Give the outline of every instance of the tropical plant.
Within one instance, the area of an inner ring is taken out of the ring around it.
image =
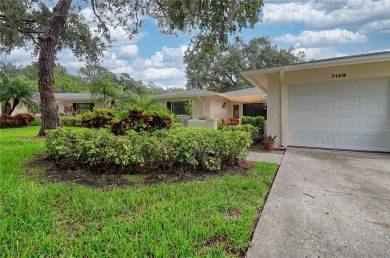
[[[187,100],[189,101],[186,101],[184,106],[184,110],[186,114],[186,118],[188,119],[192,119],[193,111],[193,104],[192,100]]]
[[[12,101],[12,107],[4,113],[11,115],[15,109],[17,105],[21,104],[28,106],[32,106],[37,99],[38,95],[36,89],[27,82],[22,81],[18,79],[11,79],[4,76],[0,82],[0,101],[4,101],[5,106],[8,107]]]
[[[35,118],[33,115],[29,114],[18,114],[14,116],[6,115],[0,116],[0,128],[8,128],[23,127],[27,126],[31,124],[31,122],[35,120]]]

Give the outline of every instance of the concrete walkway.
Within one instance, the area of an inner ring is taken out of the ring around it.
[[[246,257],[365,257],[390,257],[390,154],[384,154],[296,148],[289,147],[286,152],[255,232],[253,239]]]
[[[282,160],[283,156],[283,154],[266,153],[258,152],[250,152],[246,160],[251,161],[263,161],[267,162],[280,164]]]

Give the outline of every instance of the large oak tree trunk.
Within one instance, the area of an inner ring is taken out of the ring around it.
[[[39,67],[39,82],[38,82],[41,104],[42,125],[39,133],[40,137],[46,134],[45,130],[54,129],[62,125],[60,120],[54,95],[54,91],[53,87],[54,81],[53,69],[54,65],[54,59],[56,52],[56,47],[62,30],[65,24],[67,15],[71,4],[72,0],[59,0],[53,10],[51,19],[47,30],[43,36],[39,37],[40,50],[38,63]]]

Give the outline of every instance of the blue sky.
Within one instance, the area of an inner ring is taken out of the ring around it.
[[[269,36],[273,44],[283,48],[293,47],[298,51],[305,51],[307,60],[318,59],[373,52],[390,50],[390,0],[326,0],[292,1],[265,0],[265,4],[260,15],[261,21],[252,29],[246,29],[239,35],[247,41],[255,37]],[[190,39],[189,35],[161,35],[153,20],[146,20],[145,25],[137,35],[130,41],[122,30],[118,29],[111,31],[114,41],[113,45],[102,59],[102,65],[116,73],[127,72],[136,80],[151,81],[164,87],[185,87],[186,82],[182,57]],[[9,57],[2,56],[2,62],[9,62],[19,65],[26,65],[37,59],[30,56],[30,52],[20,49],[15,49]],[[84,64],[73,57],[70,51],[65,50],[58,54],[58,58],[61,64],[67,67],[70,72],[74,73]],[[82,10],[87,19],[93,16],[90,7]]]

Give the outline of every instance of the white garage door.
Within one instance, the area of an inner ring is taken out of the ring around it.
[[[387,78],[380,78],[368,80],[335,82],[298,85],[291,85],[288,89],[288,134],[287,142],[289,146],[299,146],[372,151],[379,151],[390,152],[390,84]]]

